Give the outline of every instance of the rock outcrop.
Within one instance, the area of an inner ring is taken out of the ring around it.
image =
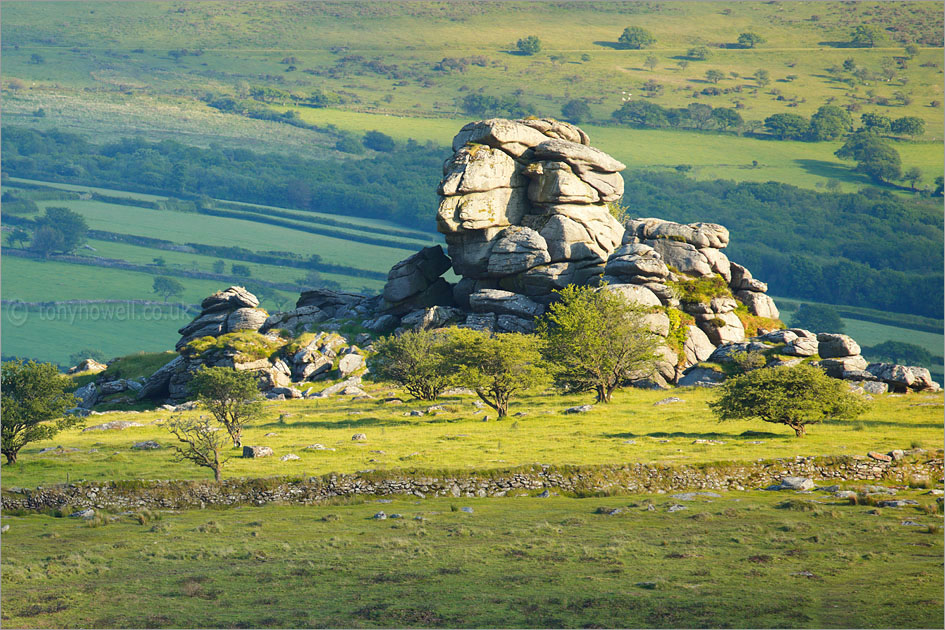
[[[204,299],[201,303],[201,313],[189,324],[179,329],[178,333],[183,335],[174,348],[179,351],[192,340],[208,336],[217,337],[224,334],[246,330],[253,331],[259,330],[266,322],[269,313],[259,307],[259,299],[243,287],[231,286]]]

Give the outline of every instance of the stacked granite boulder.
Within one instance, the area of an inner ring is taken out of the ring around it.
[[[204,299],[201,303],[201,313],[189,324],[179,329],[178,333],[182,335],[175,348],[179,351],[192,340],[208,336],[217,337],[224,334],[246,330],[253,331],[259,330],[267,320],[268,314],[265,310],[259,308],[259,299],[243,287],[231,286]]]

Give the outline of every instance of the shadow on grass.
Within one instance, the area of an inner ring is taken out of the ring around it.
[[[688,433],[690,432],[659,432],[641,433],[639,434],[630,432],[620,433],[606,433],[602,436],[609,438],[640,438],[644,437],[659,438],[681,438],[704,439],[719,439],[723,438],[730,439],[767,438],[771,439],[776,438],[789,437],[785,434],[779,434],[766,432],[746,431],[740,434],[711,432]]]
[[[829,423],[835,426],[850,425],[879,426],[892,426],[908,428],[942,428],[942,422],[917,423],[913,422],[900,422],[885,420],[868,420],[858,419],[851,421],[840,421],[833,423]],[[825,422],[824,424],[829,424]]]
[[[594,45],[615,50],[631,50],[624,45],[618,42],[612,41],[594,41],[593,43]]]
[[[827,178],[840,180],[852,183],[862,184],[869,183],[845,165],[830,161],[811,159],[797,159],[793,162],[810,174]]]
[[[406,419],[367,417],[362,418],[342,419],[331,421],[297,421],[283,424],[276,421],[258,425],[254,428],[265,429],[292,428],[330,429],[376,427],[390,427],[416,424],[416,422]]]

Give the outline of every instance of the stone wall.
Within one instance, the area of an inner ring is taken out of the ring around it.
[[[579,494],[659,493],[687,489],[714,490],[747,490],[764,488],[787,476],[807,477],[824,482],[882,480],[892,483],[904,483],[912,479],[941,479],[943,470],[942,451],[932,455],[920,451],[889,462],[858,456],[803,457],[762,461],[749,464],[721,463],[701,465],[669,466],[654,464],[558,467],[537,464],[510,470],[498,470],[467,474],[443,475],[389,471],[375,474],[333,474],[303,479],[278,478],[225,480],[220,484],[198,481],[136,481],[53,485],[31,489],[9,488],[2,491],[3,510],[25,509],[34,510],[62,508],[124,510],[141,508],[182,509],[210,506],[261,505],[275,502],[311,504],[335,497],[405,495],[417,496],[496,497],[533,492],[548,488]]]

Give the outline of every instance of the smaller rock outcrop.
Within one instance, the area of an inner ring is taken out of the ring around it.
[[[260,329],[269,317],[265,310],[259,308],[259,299],[243,287],[231,286],[204,299],[201,303],[201,313],[190,323],[177,331],[182,336],[174,348],[178,351],[192,340],[208,336],[217,337],[226,333],[248,330],[255,331]]]

